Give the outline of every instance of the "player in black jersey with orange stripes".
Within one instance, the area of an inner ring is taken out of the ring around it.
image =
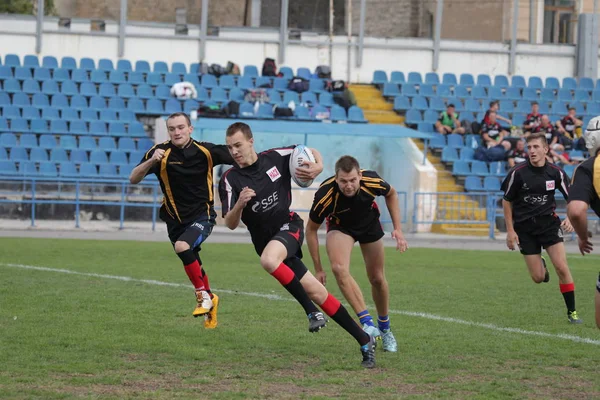
[[[211,233],[215,223],[216,213],[214,209],[213,178],[213,166],[234,163],[226,147],[227,146],[195,141],[190,137],[193,130],[189,117],[184,113],[176,113],[169,116],[166,122],[170,140],[156,145],[149,150],[130,174],[130,183],[135,184],[141,182],[146,175],[154,173],[159,181],[164,197],[160,212],[160,218],[167,223],[168,234],[175,251],[183,263],[186,272],[196,291],[197,305],[193,313],[194,317],[205,316],[205,328],[212,329],[217,326],[217,310],[219,298],[211,293],[208,278],[204,270],[199,254],[201,245]]]
[[[590,153],[591,157],[577,167],[573,175],[569,198],[568,211],[568,216],[578,237],[578,244],[582,255],[588,254],[593,250],[593,246],[590,240],[591,235],[588,231],[588,220],[587,213],[589,206],[600,218],[600,159],[598,155],[600,151],[600,117],[594,117],[589,123],[584,134],[587,149]],[[600,328],[600,274],[596,284],[595,305],[596,311],[595,315],[597,327]]]
[[[317,232],[323,221],[327,220],[327,229],[326,246],[332,270],[341,291],[356,313],[365,331],[376,337],[381,337],[384,351],[397,352],[397,342],[390,328],[389,313],[389,290],[384,271],[384,254],[383,239],[384,233],[379,219],[380,213],[374,198],[384,196],[392,221],[394,229],[391,236],[397,241],[397,249],[403,252],[408,248],[401,229],[400,211],[397,192],[374,171],[361,170],[357,160],[350,156],[343,156],[335,163],[335,175],[325,180],[315,195],[306,230],[307,243],[315,267],[316,277],[325,285],[326,279],[320,258]],[[378,327],[374,326],[373,319],[368,311],[360,288],[350,273],[350,258],[353,246],[358,241],[360,245],[378,314]]]
[[[568,321],[575,324],[582,323],[575,309],[575,286],[568,265],[564,246],[563,231],[572,232],[572,227],[567,217],[562,223],[555,211],[556,204],[554,196],[555,191],[559,190],[567,200],[569,196],[569,183],[567,174],[559,167],[546,161],[546,155],[548,151],[548,144],[544,133],[533,133],[526,138],[529,155],[528,160],[513,167],[501,185],[505,195],[502,201],[507,230],[507,247],[514,251],[516,243],[523,255],[531,277],[535,283],[548,282],[550,278],[545,262],[541,255],[541,249],[545,248],[554,266],[559,279],[559,286],[567,308]]]
[[[237,165],[230,169],[223,175],[219,184],[219,189],[225,223],[232,230],[238,227],[240,220],[246,225],[263,268],[281,283],[305,310],[309,321],[309,332],[316,332],[325,326],[326,319],[313,302],[317,303],[328,315],[354,337],[360,345],[363,358],[362,366],[372,369],[375,365],[375,339],[360,328],[344,307],[308,270],[301,260],[302,256],[301,247],[304,237],[304,225],[302,219],[295,213],[290,211],[291,199],[291,174],[289,166],[289,160],[295,146],[270,150],[257,154],[253,145],[254,141],[252,131],[247,124],[239,122],[231,125],[226,131],[226,140],[227,146]],[[315,150],[311,149],[318,163],[307,163],[307,167],[298,169],[296,176],[301,179],[313,179],[321,173],[323,166],[320,154]]]

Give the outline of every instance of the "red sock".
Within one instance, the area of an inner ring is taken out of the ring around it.
[[[559,284],[560,289],[561,293],[565,293],[574,291],[575,289],[574,282],[566,284]]]
[[[281,263],[278,268],[271,273],[271,275],[275,278],[284,286],[288,285],[294,278],[295,277],[294,273],[286,264],[282,263]]]
[[[200,265],[196,259],[195,261],[189,264],[184,266],[185,271],[194,287],[197,290],[205,290],[205,286],[204,282],[202,278],[201,269]]]
[[[329,293],[324,303],[320,305],[320,306],[327,315],[331,317],[331,316],[335,315],[340,308],[341,304],[338,299],[333,296],[333,295]]]

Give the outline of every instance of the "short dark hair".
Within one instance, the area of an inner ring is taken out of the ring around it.
[[[494,106],[494,105],[498,105],[499,103],[499,101],[498,100],[494,100],[490,102],[489,105],[490,108]]]
[[[168,122],[168,120],[176,118],[182,116],[185,118],[188,125],[189,126],[191,126],[191,120],[187,113],[181,112],[176,112],[174,113],[173,113],[168,116],[166,121]]]
[[[447,108],[455,108],[455,105],[452,103],[451,103],[447,105]]]
[[[569,106],[568,109],[568,111],[575,110],[576,110],[576,108],[572,106]]]
[[[251,139],[253,138],[253,134],[249,125],[245,123],[241,122],[235,122],[228,127],[226,131],[226,137],[228,137],[232,136],[238,132],[238,130],[242,132],[246,139]]]
[[[531,105],[534,106],[534,105],[538,105],[540,104],[536,101],[532,101]]]
[[[337,176],[340,170],[346,173],[351,173],[355,168],[360,173],[360,167],[359,163],[357,159],[349,155],[346,155],[339,158],[335,164],[335,175]]]
[[[534,140],[541,140],[543,145],[548,146],[548,145],[545,133],[541,132],[531,133],[526,139],[526,142],[529,143]]]

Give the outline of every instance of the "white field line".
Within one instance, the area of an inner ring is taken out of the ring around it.
[[[512,333],[530,336],[544,337],[548,338],[566,340],[578,343],[582,343],[600,346],[600,340],[582,337],[569,334],[557,334],[538,331],[525,330],[518,328],[504,327],[492,324],[476,322],[426,313],[400,310],[388,310],[392,314],[404,315],[457,324],[482,328],[494,331]],[[82,272],[70,270],[9,263],[0,263],[1,266],[24,269],[67,274],[129,282],[143,283],[151,285],[177,287],[192,289],[191,285],[153,280],[132,278],[132,277],[112,275]],[[253,292],[249,292],[221,289],[214,289],[218,292],[239,295],[263,298],[282,301],[294,301],[293,299],[273,294],[269,294]]]

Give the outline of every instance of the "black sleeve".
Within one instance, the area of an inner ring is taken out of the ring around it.
[[[232,169],[230,169],[223,175],[219,183],[219,196],[221,201],[222,207],[222,216],[224,217],[234,206],[237,201],[239,194],[232,183],[232,180],[229,176]]]
[[[206,142],[202,142],[201,145],[207,148],[210,152],[211,156],[213,160],[213,165],[218,165],[223,164],[232,165],[234,162],[228,150],[226,145],[218,145],[211,143]]]
[[[334,187],[331,185],[324,185],[319,188],[315,194],[313,202],[311,209],[309,213],[309,218],[314,222],[318,224],[322,224],[324,220],[331,212],[333,208]]]
[[[572,178],[569,194],[568,201],[578,200],[586,202],[588,204],[590,204],[594,197],[594,187],[593,182],[592,171],[585,168],[580,165],[576,168]]]
[[[390,192],[391,185],[379,176],[376,171],[370,171],[366,170],[362,172],[362,182],[367,189],[372,192],[377,196],[385,196]]]
[[[489,130],[489,125],[486,123],[482,125],[480,129],[480,134],[483,135],[483,134],[488,132]]]
[[[141,164],[152,158],[155,151],[155,150],[159,148],[158,145],[154,145],[151,149],[147,151],[137,165],[139,166]],[[150,174],[156,174],[160,172],[160,163],[155,163],[149,170],[146,175],[146,176]]]
[[[512,202],[516,199],[520,185],[521,180],[520,175],[516,169],[512,169],[502,182],[501,189],[504,193],[504,200]]]
[[[568,175],[561,168],[557,168],[557,176],[555,182],[555,186],[563,195],[565,199],[569,199],[569,195],[570,183]]]

